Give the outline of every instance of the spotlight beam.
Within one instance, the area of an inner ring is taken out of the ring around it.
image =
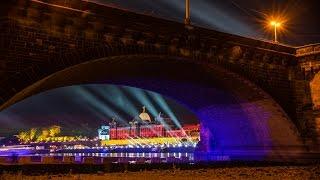
[[[173,121],[178,128],[182,128],[181,124],[170,108],[164,99],[159,95],[155,93],[148,92],[150,95],[151,93],[151,95],[164,111]]]
[[[111,86],[107,88],[104,88],[110,90],[109,92],[104,90],[99,89],[98,91],[101,96],[107,101],[110,103],[114,104],[116,107],[121,109],[129,115],[132,116],[134,116],[139,113],[137,109],[132,103],[130,100],[128,100],[120,88],[112,86]],[[119,100],[118,103],[114,103],[114,99],[115,97],[122,98],[124,102],[121,103]],[[110,94],[111,92],[111,96]]]
[[[128,123],[122,120],[125,119],[119,114],[111,108],[108,106],[107,106],[93,95],[85,89],[81,87],[76,90],[76,93],[80,94],[80,96],[84,98],[89,104],[91,107],[96,109],[100,112],[104,114],[108,117],[110,118],[114,117],[118,117],[118,121],[119,120],[123,123],[127,125],[128,125]]]

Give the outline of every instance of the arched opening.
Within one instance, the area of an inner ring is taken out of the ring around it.
[[[4,106],[8,106],[31,95],[50,89],[68,85],[94,83],[103,83],[123,85],[140,88],[156,92],[174,99],[193,111],[200,121],[201,127],[201,140],[197,149],[200,158],[207,159],[214,159],[214,155],[225,155],[232,158],[245,160],[249,158],[260,159],[265,159],[277,154],[282,156],[292,149],[300,148],[302,144],[298,134],[294,126],[278,104],[267,94],[249,81],[233,73],[213,65],[207,65],[197,64],[187,59],[174,57],[160,56],[120,56],[100,59],[77,65],[51,75],[44,79],[35,83],[24,90],[8,101]]]
[[[14,144],[32,145],[32,147],[43,147],[42,151],[30,152],[30,155],[37,155],[46,156],[50,150],[50,156],[70,155],[71,154],[78,157],[79,153],[83,154],[79,157],[91,156],[95,154],[100,157],[111,155],[120,158],[134,158],[142,156],[145,153],[151,157],[171,157],[179,158],[183,157],[193,161],[194,157],[194,151],[200,139],[200,126],[197,117],[188,109],[174,100],[154,92],[132,87],[100,84],[91,84],[89,85],[83,85],[64,87],[46,91],[26,99],[14,105],[0,113],[0,126],[1,124],[0,136],[5,136],[10,135],[8,139],[14,140],[13,135],[18,135],[17,140]],[[53,135],[52,134],[57,128],[58,132]],[[85,150],[81,149],[82,146]]]

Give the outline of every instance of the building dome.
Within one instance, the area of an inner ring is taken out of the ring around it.
[[[151,119],[149,114],[147,112],[146,114],[146,109],[144,105],[143,110],[143,111],[139,116],[139,118],[143,121],[151,122]]]

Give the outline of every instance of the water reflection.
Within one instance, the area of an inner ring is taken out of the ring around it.
[[[179,158],[179,159],[183,157],[184,158],[188,158],[189,160],[193,160],[194,158],[194,154],[192,153],[147,153],[126,153],[123,152],[119,153],[55,153],[39,154],[35,154],[30,156],[44,156],[42,157],[49,156],[54,156],[52,157],[61,156],[73,156],[77,158],[86,157],[106,157],[125,158],[166,158],[170,157]]]

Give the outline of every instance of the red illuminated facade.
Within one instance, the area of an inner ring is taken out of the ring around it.
[[[173,123],[171,119],[167,117],[163,117],[161,113],[152,121],[150,115],[146,112],[146,108],[143,106],[143,112],[133,120],[129,122],[130,126],[121,127],[117,126],[115,119],[110,123],[111,128],[110,129],[110,139],[120,139],[143,138],[150,138],[169,137],[186,138],[192,136],[199,136],[200,128],[199,124],[193,125],[185,125],[181,128],[177,128]]]
[[[166,130],[166,129],[163,125],[155,124],[148,124],[150,125],[145,125],[130,127],[123,127],[111,128],[110,131],[110,139],[120,139],[141,138],[146,138],[167,137],[173,137],[184,138],[192,136],[199,136],[200,128],[199,124],[195,125],[186,125],[184,126],[180,129],[174,129]]]

